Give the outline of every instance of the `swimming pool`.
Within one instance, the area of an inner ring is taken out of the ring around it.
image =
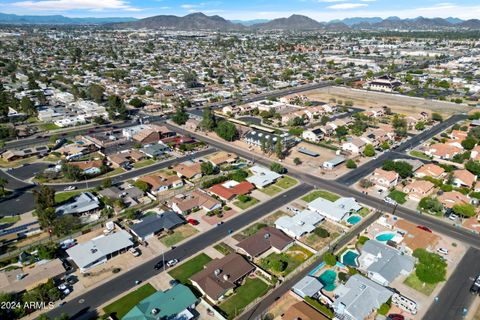
[[[346,265],[353,267],[358,267],[358,263],[357,263],[356,259],[359,255],[356,251],[348,249],[341,257],[341,261]]]
[[[395,234],[391,232],[385,232],[377,235],[375,239],[378,241],[382,242],[386,242],[393,239],[395,236]]]
[[[322,288],[326,291],[333,291],[336,287],[335,283],[336,277],[337,276],[335,271],[331,270],[326,270],[326,271],[322,273],[319,277],[320,282],[324,285],[324,288]]]
[[[352,224],[350,225],[354,225],[361,221],[362,218],[358,215],[353,215],[347,219],[347,223]]]

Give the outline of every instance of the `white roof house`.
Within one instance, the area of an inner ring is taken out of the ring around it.
[[[314,211],[338,223],[351,213],[359,211],[362,207],[355,199],[350,197],[348,198],[342,197],[333,202],[325,199],[320,197],[313,201],[308,204],[308,209]]]
[[[413,271],[415,265],[415,261],[413,257],[403,254],[398,250],[390,247],[384,244],[374,240],[368,240],[362,248],[360,257],[358,259],[361,269],[366,271],[369,278],[382,285],[388,285],[400,275],[400,274],[407,275]]]
[[[292,287],[292,291],[299,295],[300,297],[305,298],[306,296],[311,297],[315,296],[323,287],[323,285],[318,279],[318,278],[311,276],[306,276],[303,278]]]
[[[295,238],[298,238],[313,231],[319,223],[323,221],[326,218],[316,212],[308,210],[304,210],[291,217],[289,216],[283,216],[279,218],[275,221],[275,227],[281,230],[288,235]]]
[[[246,179],[246,180],[251,183],[255,185],[256,188],[262,188],[269,185],[273,183],[283,175],[281,175],[264,167],[258,166],[254,166],[249,169],[254,174]]]
[[[349,278],[346,284],[338,286],[333,293],[338,298],[334,301],[333,306],[335,313],[340,319],[357,320],[365,320],[373,311],[377,309],[392,296],[393,292],[367,278],[363,277],[357,273]]]
[[[57,207],[56,212],[57,215],[64,215],[69,214],[78,215],[87,213],[95,211],[100,208],[100,202],[98,198],[90,192],[82,192],[82,193],[66,203]]]
[[[66,250],[67,253],[83,273],[93,267],[106,262],[106,261],[120,252],[124,251],[133,246],[133,242],[131,240],[131,235],[124,230],[120,230],[112,234],[100,236],[84,243],[81,243]]]

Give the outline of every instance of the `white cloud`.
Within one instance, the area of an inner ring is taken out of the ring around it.
[[[112,9],[130,11],[140,11],[140,9],[130,6],[128,2],[121,0],[45,0],[41,1],[24,1],[16,2],[12,3],[13,6],[23,8],[28,10],[37,11],[56,11],[79,10],[92,10],[97,11],[101,10]]]
[[[327,8],[332,9],[339,10],[343,10],[354,9],[359,8],[368,7],[368,4],[362,3],[343,3],[339,4],[333,5],[327,7]]]
[[[348,0],[318,0],[318,2],[325,3],[329,3],[340,2],[344,2]]]

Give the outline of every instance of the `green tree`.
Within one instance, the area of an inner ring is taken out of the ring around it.
[[[146,105],[145,102],[143,102],[140,98],[136,97],[132,99],[129,102],[130,105],[136,108],[141,108],[145,106]]]
[[[444,208],[443,206],[438,199],[429,197],[425,197],[420,200],[420,201],[418,205],[418,208],[425,212],[437,215],[441,214],[443,212]]]
[[[203,109],[203,115],[202,120],[200,123],[201,128],[202,128],[207,131],[212,131],[215,129],[217,122],[216,123],[216,118],[210,107],[208,107]]]
[[[272,270],[276,272],[282,272],[287,268],[288,264],[287,262],[281,259],[271,259],[273,260],[269,261],[269,265]]]
[[[342,140],[348,133],[348,131],[347,127],[343,126],[338,126],[335,130],[336,138],[337,136],[338,140]]]
[[[5,193],[5,186],[7,185],[8,181],[6,178],[0,177],[0,196],[3,196]]]
[[[452,207],[452,211],[456,214],[462,217],[469,218],[475,216],[476,214],[475,207],[474,209],[473,205],[467,203],[463,203],[461,204],[457,204]]]
[[[276,156],[280,159],[284,159],[285,157],[283,147],[282,140],[280,138],[276,140],[275,147],[275,152]]]
[[[283,174],[285,172],[285,168],[280,164],[276,162],[272,162],[270,166],[270,170],[280,174]]]
[[[415,128],[415,129],[419,131],[423,131],[425,128],[425,123],[422,121],[420,121],[416,123]]]
[[[346,163],[346,167],[349,169],[353,169],[357,168],[357,165],[354,160],[350,159],[348,159]]]
[[[373,145],[371,144],[367,144],[364,149],[363,154],[368,157],[373,157],[375,154],[375,149]]]
[[[102,187],[104,189],[108,188],[112,186],[112,179],[110,178],[106,178],[102,180],[101,188]]]
[[[90,98],[91,99],[97,103],[99,103],[103,102],[104,90],[103,86],[96,84],[91,84],[88,89],[88,95]]]
[[[187,121],[189,119],[189,115],[188,114],[185,110],[185,107],[181,105],[176,107],[176,111],[174,115],[172,117],[172,121],[175,123],[179,125],[184,125]]]
[[[119,120],[124,120],[128,119],[128,111],[122,98],[117,95],[112,95],[108,97],[107,108],[106,108],[110,119]]]
[[[234,124],[228,121],[224,120],[219,122],[215,130],[218,136],[228,141],[234,141],[238,136],[238,132]]]
[[[462,147],[466,150],[472,150],[475,146],[477,142],[476,139],[470,136],[466,137],[461,143]]]
[[[324,260],[326,264],[330,266],[334,266],[336,264],[337,260],[336,256],[333,254],[329,252],[326,252],[324,255]]]
[[[134,182],[133,185],[138,188],[144,192],[146,192],[150,190],[150,186],[147,182],[139,180],[138,180]]]
[[[40,185],[40,186],[39,190],[35,190],[33,191],[36,210],[42,211],[48,208],[56,206],[55,205],[55,190],[52,188],[48,186],[44,185]]]
[[[295,157],[293,161],[296,166],[297,164],[297,166],[301,164],[303,162],[299,159],[301,158]]]
[[[417,249],[413,252],[413,256],[418,259],[419,263],[417,263],[415,271],[418,278],[423,282],[431,284],[434,284],[445,280],[447,264],[444,259],[437,254],[429,252],[424,249]]]
[[[216,168],[211,162],[207,161],[208,162],[202,162],[201,165],[201,170],[204,175],[211,175],[216,173]]]
[[[388,141],[383,141],[381,145],[381,147],[383,150],[387,150],[390,149],[390,145]]]
[[[433,114],[432,112],[431,119],[434,121],[442,122],[443,120],[443,118],[441,114],[434,112]]]
[[[37,113],[34,102],[31,100],[26,96],[24,96],[21,100],[20,104],[21,110],[29,116],[35,116]]]
[[[465,165],[465,169],[469,171],[473,174],[476,175],[480,175],[480,163],[479,161],[469,160]]]
[[[383,169],[387,171],[393,171],[397,172],[400,176],[400,177],[405,178],[410,177],[413,173],[413,169],[412,165],[404,161],[400,161],[386,160],[383,164],[382,169]]]
[[[76,181],[81,179],[83,176],[83,172],[79,167],[72,165],[68,163],[64,163],[61,168],[61,170],[64,176],[68,179]]]

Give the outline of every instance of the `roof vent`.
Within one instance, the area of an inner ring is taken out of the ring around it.
[[[151,310],[151,314],[153,315],[157,315],[159,313],[159,309],[158,308],[154,308]]]
[[[227,281],[228,281],[228,280],[230,276],[228,274],[224,274],[223,277],[224,280]]]
[[[270,234],[269,233],[265,233],[264,235],[264,239],[269,239],[270,238]]]
[[[222,271],[222,270],[218,268],[217,269],[216,268],[214,272],[215,276],[219,276]]]

